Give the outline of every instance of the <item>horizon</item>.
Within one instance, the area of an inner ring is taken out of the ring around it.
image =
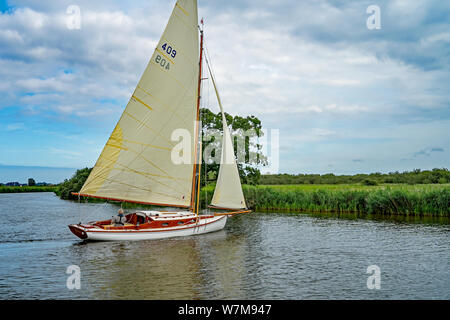
[[[77,169],[73,168],[50,167],[38,166],[17,166],[0,164],[0,183],[5,184],[9,182],[18,182],[21,184],[27,184],[29,178],[33,178],[36,183],[43,182],[54,184],[58,184],[62,182],[66,179],[70,179],[75,173]]]
[[[77,170],[85,168],[69,168],[53,167],[31,166],[17,166],[0,164],[0,183],[5,184],[11,182],[18,182],[21,184],[27,184],[29,178],[33,178],[36,183],[43,182],[54,184],[58,184],[62,182],[66,179],[70,179],[75,174]],[[286,174],[291,175],[318,175],[322,176],[330,174],[337,176],[345,176],[349,174],[338,174],[331,172],[319,174],[320,173],[308,172],[286,173],[275,173],[277,174],[265,173],[261,175],[282,175]],[[383,174],[392,174],[396,172],[395,170],[390,172],[358,172],[350,175],[352,176],[361,174],[368,175],[380,173]],[[434,169],[441,169],[448,170],[448,168],[445,167],[441,168],[422,169],[418,168],[414,169],[415,170],[426,171],[430,171]],[[412,170],[408,171],[398,171],[400,173],[409,172],[414,171]],[[10,179],[5,179],[5,177],[10,177]]]
[[[298,2],[294,0],[262,3],[232,0],[225,3],[199,1],[199,18],[204,17],[207,46],[225,110],[229,114],[244,116],[254,115],[262,121],[263,128],[279,130],[279,173],[296,174],[300,173],[347,175],[448,168],[450,161],[450,65],[449,60],[450,34],[446,31],[450,22],[450,4],[437,1],[378,1],[381,20],[379,28],[369,28],[371,1],[343,3],[327,0]],[[0,162],[8,166],[74,169],[93,166],[124,109],[160,37],[176,1],[76,1],[81,14],[80,28],[69,28],[67,22],[71,1],[43,2],[32,0],[0,0],[0,147],[2,151]],[[202,102],[215,112],[219,111],[211,87],[205,85]]]

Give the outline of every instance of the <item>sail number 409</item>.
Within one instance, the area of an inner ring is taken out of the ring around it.
[[[166,53],[167,51],[167,54],[171,55],[172,58],[175,58],[177,53],[175,49],[174,49],[169,45],[166,43],[165,42],[162,46],[162,48]]]

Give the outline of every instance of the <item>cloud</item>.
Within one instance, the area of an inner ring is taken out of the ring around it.
[[[435,148],[426,148],[418,151],[414,153],[413,157],[424,156],[432,156],[430,155],[434,152],[444,152],[444,149],[439,147]]]
[[[254,115],[261,119],[264,127],[280,129],[280,145],[287,152],[280,163],[282,171],[296,172],[306,165],[318,171],[329,164],[327,157],[343,157],[332,165],[337,170],[344,170],[360,158],[368,168],[388,168],[393,162],[390,156],[393,152],[397,160],[413,153],[415,161],[423,161],[424,166],[439,165],[449,159],[447,153],[440,152],[439,162],[434,162],[439,152],[422,146],[439,144],[443,150],[448,148],[448,128],[450,117],[448,84],[450,80],[449,45],[450,4],[442,1],[378,1],[381,11],[381,30],[368,30],[366,26],[366,8],[374,2],[268,0],[262,2],[246,0],[199,1],[199,16],[205,16],[205,40],[225,110],[231,114]],[[174,5],[174,1],[156,0],[152,1],[80,0],[75,3],[81,8],[81,30],[67,29],[67,8],[73,1],[11,0],[0,15],[0,127],[21,123],[35,133],[51,128],[72,136],[94,137],[97,145],[102,146],[127,102],[154,49]],[[218,111],[212,86],[205,83],[201,103]],[[298,152],[314,154],[300,165],[296,161]],[[95,162],[95,152],[91,152],[83,162]],[[52,155],[77,157],[53,150]]]
[[[66,11],[41,12],[25,7],[0,15],[0,77],[9,81],[0,87],[0,91],[7,93],[0,101],[0,107],[17,104],[46,112],[50,110],[56,113],[67,114],[69,110],[66,106],[68,101],[77,106],[71,109],[76,116],[91,116],[93,106],[97,109],[110,108],[94,101],[106,98],[115,99],[123,106],[130,95],[149,58],[155,44],[155,38],[149,38],[155,31],[149,32],[148,23],[144,23],[149,17],[144,15],[131,17],[121,11],[99,11],[83,10],[82,28],[78,30],[71,30],[66,27]],[[137,44],[131,47],[129,43]]]
[[[424,116],[430,115],[419,110],[445,106],[447,96],[438,84],[449,79],[448,72],[435,71],[435,74],[425,74],[406,60],[398,60],[399,54],[390,52],[399,40],[383,29],[377,36],[365,27],[365,4],[341,5],[326,1],[299,3],[295,1],[269,2],[256,6],[251,2],[232,2],[226,5],[205,3],[199,9],[208,15],[206,27],[207,35],[206,42],[211,53],[223,99],[231,113],[238,113],[243,108],[257,115],[279,113],[278,121],[287,113],[335,113],[384,112],[394,115],[415,109]],[[93,109],[92,100],[110,96],[125,104],[150,56],[168,17],[172,5],[157,1],[150,5],[138,3],[127,10],[118,2],[79,2],[82,15],[81,30],[69,30],[66,25],[68,1],[57,4],[42,4],[36,1],[16,1],[15,4],[30,7],[17,7],[13,12],[2,14],[0,20],[0,60],[5,68],[0,75],[11,79],[4,89],[13,94],[5,103],[15,103],[23,91],[46,94],[61,94],[52,98],[52,104],[45,103],[44,112],[49,109],[66,114],[68,109],[57,106],[65,101],[78,101],[79,116],[91,114],[81,109]],[[403,23],[406,11],[410,15],[419,15],[418,10],[433,10],[437,5],[420,4],[408,6],[395,2],[381,5],[386,30],[394,12]],[[422,39],[423,45],[442,44],[448,39],[444,32],[428,33]],[[39,110],[42,106],[37,98],[28,98],[21,101]],[[156,11],[143,12],[151,7],[164,8],[166,14]],[[373,89],[378,86],[384,95],[375,96]],[[416,31],[421,20],[409,22]],[[405,43],[415,48],[422,47],[416,43]],[[355,28],[355,22],[361,22],[361,28]],[[388,104],[396,104],[395,108],[388,108]],[[430,52],[428,47],[419,52]],[[282,16],[284,24],[277,23]],[[68,69],[73,70],[68,74],[64,72]]]
[[[25,124],[23,123],[10,123],[12,124],[8,124],[5,128],[6,131],[11,131],[24,130],[25,128]]]
[[[82,155],[82,153],[71,149],[63,149],[55,148],[51,147],[50,149],[49,147],[49,152],[54,155],[59,155],[63,157],[63,158],[72,159],[76,159],[81,157]]]

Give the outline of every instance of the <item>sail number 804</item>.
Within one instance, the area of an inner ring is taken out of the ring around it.
[[[155,62],[165,69],[168,70],[170,70],[170,62],[166,61],[167,60],[163,58],[159,55],[157,55],[155,59]]]

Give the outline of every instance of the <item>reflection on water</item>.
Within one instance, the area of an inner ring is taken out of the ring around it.
[[[0,209],[8,218],[8,223],[0,224],[0,299],[257,299],[450,299],[449,229],[448,218],[419,218],[398,217],[390,218],[374,216],[323,214],[254,213],[231,218],[223,231],[198,236],[151,241],[123,242],[81,242],[70,233],[67,224],[78,222],[81,211],[84,221],[109,218],[118,209],[110,204],[81,204],[60,200],[51,193],[38,194],[0,194]],[[366,269],[371,264],[379,265],[382,273],[381,290],[368,290],[366,284],[367,278]],[[68,290],[66,268],[71,265],[78,265],[81,270],[81,290]]]
[[[201,280],[198,275],[200,267],[196,249],[192,239],[187,239],[180,241],[145,241],[133,243],[116,243],[112,244],[102,243],[88,243],[84,246],[91,252],[86,254],[94,254],[99,250],[104,251],[104,255],[100,258],[95,259],[89,258],[80,263],[85,268],[96,273],[95,287],[92,288],[94,296],[99,299],[110,299],[125,298],[136,299],[140,298],[153,299],[172,299],[183,298],[192,299],[199,295],[194,286]],[[184,282],[183,286],[177,286],[178,282]],[[106,272],[95,272],[100,269]]]
[[[78,265],[83,266],[83,272],[95,273],[95,281],[87,281],[88,290],[92,290],[92,295],[97,299],[184,299],[215,298],[231,298],[243,295],[241,291],[244,279],[243,264],[245,255],[243,235],[229,235],[227,231],[223,230],[218,232],[192,237],[132,242],[83,242],[75,243],[72,247],[73,255],[79,258]]]

